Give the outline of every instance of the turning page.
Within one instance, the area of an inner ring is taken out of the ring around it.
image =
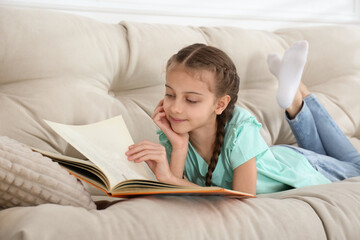
[[[69,125],[57,123],[45,120],[46,123],[57,133],[87,158],[101,169],[104,174],[108,177],[110,184],[110,189],[120,182],[130,179],[144,179],[157,181],[156,178],[145,162],[140,163],[136,163],[128,161],[125,153],[128,149],[128,146],[132,145],[133,141],[121,115],[106,120],[91,124],[85,125]]]

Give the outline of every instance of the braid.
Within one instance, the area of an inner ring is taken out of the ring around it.
[[[221,149],[224,139],[225,128],[226,120],[222,115],[218,115],[217,118],[217,129],[214,147],[213,154],[211,158],[210,163],[208,167],[208,171],[206,175],[206,186],[210,186],[211,184],[211,180],[213,171],[214,171],[217,164],[219,155],[220,155]]]
[[[205,178],[206,182],[205,181],[206,186],[210,186],[211,182],[212,174],[216,167],[221,150],[222,144],[223,146],[225,131],[225,126],[228,120],[232,118],[232,113],[234,108],[234,104],[229,106],[227,107],[222,114],[217,116],[217,128],[214,146],[213,154],[210,160],[210,163],[208,167],[208,171]],[[236,103],[236,98],[235,101]]]

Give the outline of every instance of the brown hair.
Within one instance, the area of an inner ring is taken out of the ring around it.
[[[191,45],[184,48],[170,58],[167,64],[167,72],[173,66],[177,64],[181,64],[190,69],[205,69],[214,72],[216,77],[215,90],[215,96],[219,98],[227,94],[231,97],[231,99],[226,109],[219,115],[217,115],[217,129],[213,152],[208,169],[208,173],[206,175],[206,186],[210,186],[211,182],[212,174],[215,169],[224,139],[225,131],[225,124],[231,119],[235,104],[237,100],[237,96],[239,89],[240,79],[238,75],[234,64],[228,55],[221,50],[217,48],[203,44],[197,43],[192,45]]]

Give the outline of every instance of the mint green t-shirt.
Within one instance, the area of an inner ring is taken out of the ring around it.
[[[233,172],[236,168],[256,156],[257,176],[257,194],[277,192],[293,188],[298,188],[306,186],[321,184],[330,183],[331,181],[314,169],[303,155],[286,146],[280,145],[268,147],[260,133],[261,124],[246,110],[236,106],[234,110],[232,119],[225,125],[225,132],[224,141],[218,161],[211,180],[212,185],[221,187],[232,190]],[[185,165],[184,173],[188,180],[201,186],[205,186],[205,179],[208,169],[208,165],[204,159],[200,156],[189,141],[189,148]],[[171,145],[164,133],[159,130],[159,141],[166,149],[169,162],[172,150]]]

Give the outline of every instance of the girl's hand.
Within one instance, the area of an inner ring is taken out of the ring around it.
[[[150,141],[145,140],[135,144],[131,145],[126,153],[129,161],[134,161],[135,163],[139,163],[145,161],[156,177],[160,182],[170,183],[173,176],[171,171],[167,160],[165,148],[160,144],[154,143]]]
[[[161,100],[157,106],[152,117],[153,120],[158,127],[162,130],[169,140],[172,145],[173,150],[176,149],[186,149],[187,152],[187,150],[189,138],[189,134],[188,133],[184,134],[179,134],[173,131],[171,127],[170,123],[167,118],[164,110],[163,105],[164,100]]]

